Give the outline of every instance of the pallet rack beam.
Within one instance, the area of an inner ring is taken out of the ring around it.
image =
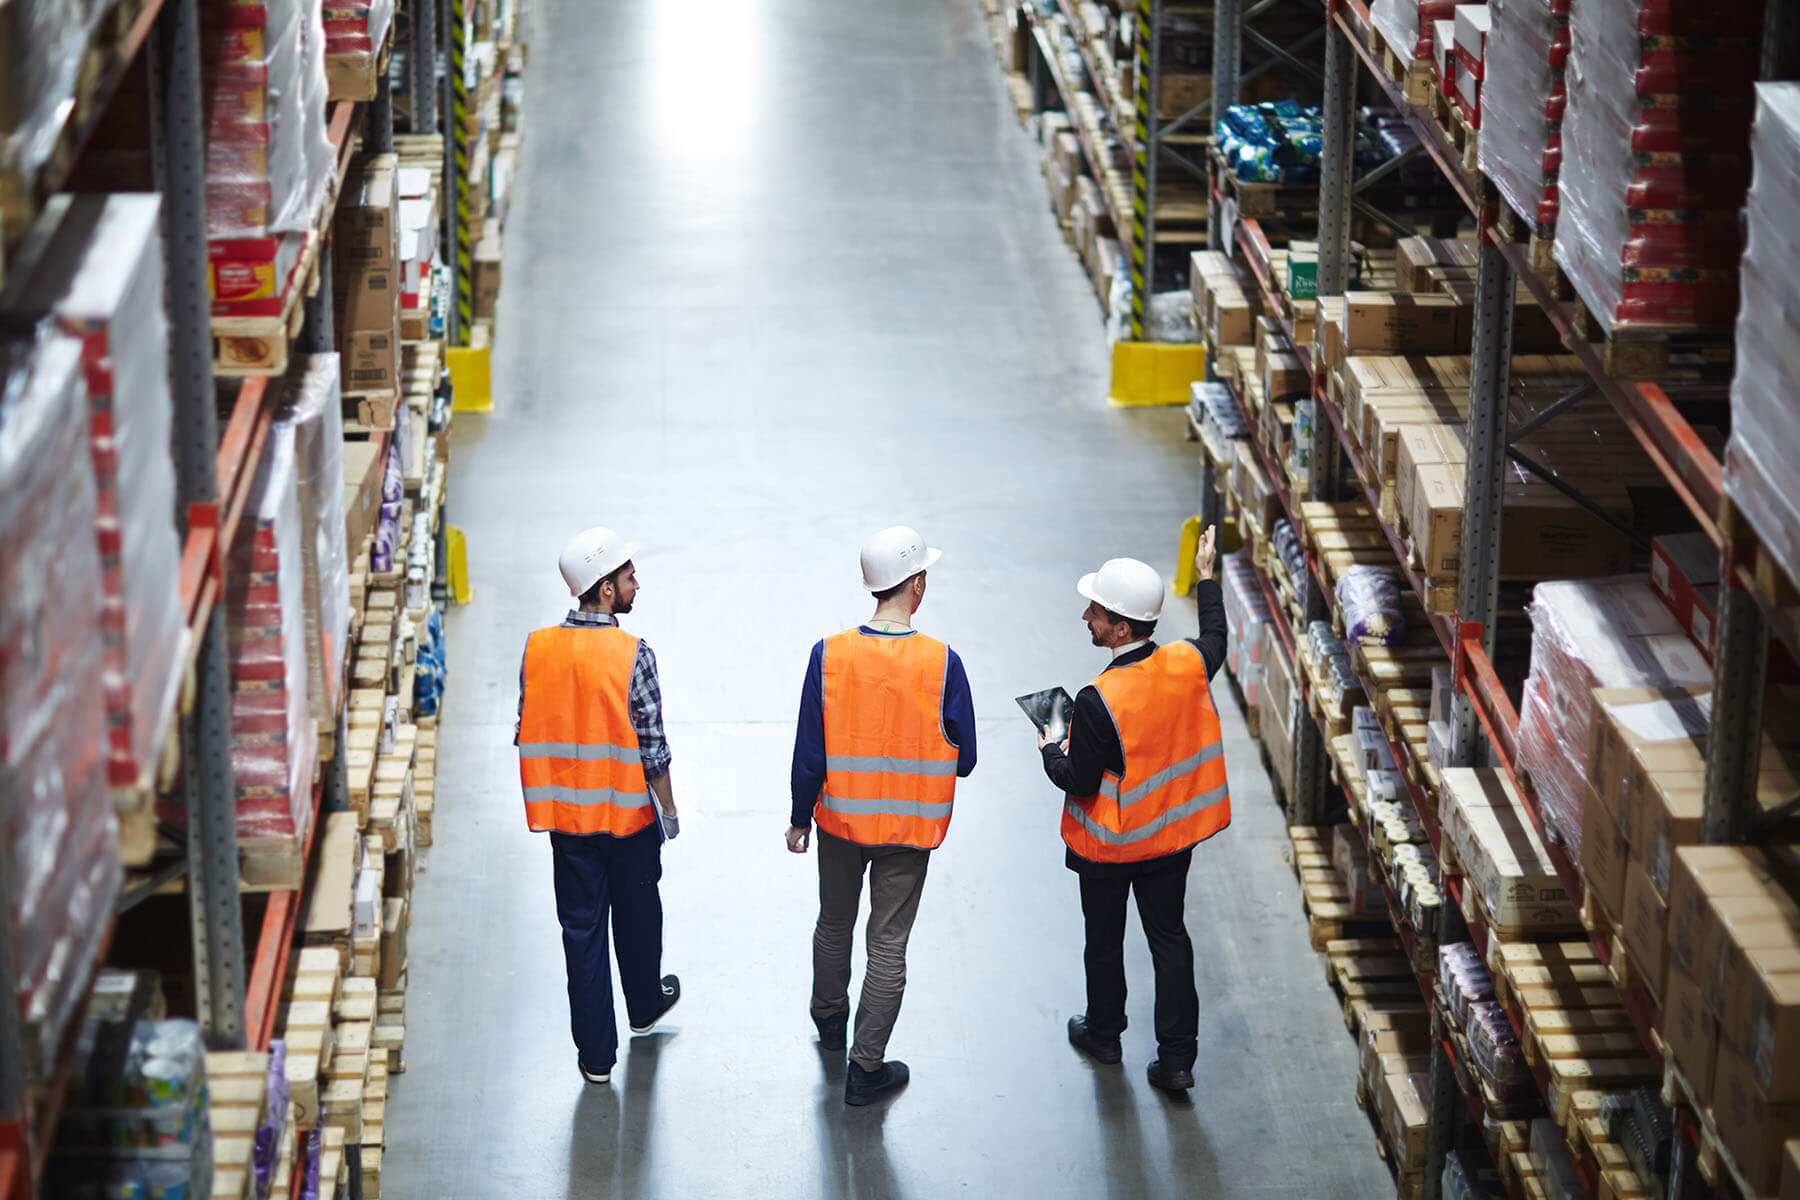
[[[1707,747],[1702,836],[1709,843],[1741,843],[1750,839],[1752,822],[1757,812],[1756,797],[1769,637],[1767,620],[1754,595],[1734,579],[1721,589],[1717,640],[1714,650],[1714,683],[1712,721]]]
[[[407,76],[411,132],[416,135],[436,135],[439,131],[439,114],[437,12],[440,0],[416,0],[409,4],[410,34]]]

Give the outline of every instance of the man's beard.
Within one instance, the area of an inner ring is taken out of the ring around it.
[[[612,610],[614,615],[629,614],[632,610],[632,601],[616,602]]]

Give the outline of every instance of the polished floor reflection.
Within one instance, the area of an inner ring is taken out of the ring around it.
[[[1280,819],[1238,712],[1220,687],[1238,822],[1196,857],[1189,896],[1202,1006],[1202,1047],[1192,1104],[1176,1104],[1148,1088],[1150,969],[1134,915],[1129,933],[1130,1017],[1122,1068],[1093,1068],[1065,1043],[1062,1022],[1082,1005],[1081,924],[1074,877],[1063,869],[1054,795],[1011,696],[1097,672],[1073,580],[1116,553],[1172,568],[1179,520],[1197,506],[1197,471],[1177,413],[1105,408],[1106,352],[1091,291],[1050,217],[1031,142],[1013,120],[972,0],[593,0],[535,4],[524,152],[501,301],[494,416],[458,419],[449,516],[468,536],[474,605],[449,615],[451,685],[441,739],[436,838],[414,896],[406,1072],[393,1087],[383,1185],[395,1197],[1023,1196],[1368,1197],[1392,1192],[1353,1094],[1354,1052],[1305,934]],[[915,524],[945,551],[918,622],[963,654],[981,717],[981,765],[963,788],[947,845],[935,854],[909,956],[909,989],[890,1052],[912,1064],[913,1083],[889,1103],[858,1111],[842,1106],[843,1062],[819,1052],[806,1009],[816,866],[782,847],[793,715],[811,642],[867,615],[855,568],[860,539],[894,520]],[[665,856],[666,968],[683,976],[682,1003],[657,1035],[627,1041],[610,1089],[583,1086],[570,1042],[548,844],[524,831],[510,738],[523,636],[565,609],[554,562],[566,536],[604,522],[640,542],[641,596],[627,623],[659,653],[684,833]],[[1192,631],[1192,607],[1178,604],[1168,631]]]

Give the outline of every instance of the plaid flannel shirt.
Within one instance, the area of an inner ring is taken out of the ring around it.
[[[628,689],[629,706],[646,777],[653,779],[668,773],[672,759],[663,725],[661,696],[655,657],[648,644],[639,639]],[[617,626],[617,618],[611,614],[571,610],[560,624],[565,628]],[[525,669],[522,655],[520,678],[519,714],[515,721],[514,743],[517,744],[524,703]]]

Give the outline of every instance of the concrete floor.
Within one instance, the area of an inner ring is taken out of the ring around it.
[[[973,0],[616,0],[535,5],[524,156],[508,241],[492,417],[458,417],[449,518],[467,532],[474,605],[449,614],[450,690],[441,739],[436,837],[413,901],[406,1074],[393,1087],[383,1188],[398,1197],[989,1196],[1379,1196],[1393,1191],[1353,1098],[1354,1054],[1302,922],[1281,820],[1239,713],[1220,682],[1237,823],[1195,857],[1189,903],[1203,1009],[1194,1102],[1181,1106],[1149,1088],[1151,968],[1134,915],[1128,941],[1132,997],[1124,1067],[1095,1068],[1067,1046],[1062,1025],[1084,1003],[1077,883],[1063,867],[1058,807],[1013,696],[1058,681],[1074,687],[1104,665],[1082,630],[1075,578],[1111,555],[1134,554],[1172,571],[1179,520],[1197,507],[1197,468],[1176,410],[1117,412],[1104,406],[1107,354],[1090,288],[1050,218],[1033,148],[1007,104]],[[821,1056],[806,1012],[817,868],[783,849],[793,716],[810,643],[868,615],[855,564],[861,538],[896,520],[915,524],[945,551],[918,622],[962,651],[983,720],[981,760],[933,866],[910,950],[910,992],[889,1052],[913,1066],[912,1086],[885,1105],[848,1111],[841,1102],[843,1064]],[[641,595],[627,623],[659,652],[684,834],[665,854],[666,968],[682,975],[685,999],[658,1034],[628,1042],[610,1088],[584,1087],[574,1068],[547,843],[524,829],[511,736],[522,638],[569,607],[553,564],[566,537],[598,522],[640,541]],[[1173,601],[1169,633],[1192,633],[1192,605]]]

